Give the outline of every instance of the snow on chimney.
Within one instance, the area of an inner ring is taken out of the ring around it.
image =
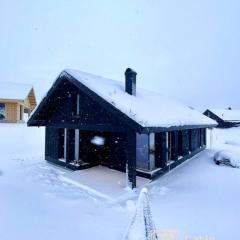
[[[133,70],[131,68],[127,68],[125,72],[125,90],[128,94],[136,96],[136,77],[137,73]]]

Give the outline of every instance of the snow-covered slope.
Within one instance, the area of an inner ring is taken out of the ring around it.
[[[196,111],[173,99],[164,96],[158,93],[142,89],[137,87],[137,92],[136,96],[132,96],[125,92],[124,82],[116,81],[91,74],[76,70],[68,69],[65,71],[93,91],[117,108],[122,112],[144,127],[166,127],[190,125],[215,125],[216,122]]]

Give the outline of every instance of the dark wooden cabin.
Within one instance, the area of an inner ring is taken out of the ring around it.
[[[173,168],[202,150],[206,148],[206,129],[215,126],[215,122],[199,113],[173,100],[156,93],[141,89],[136,89],[136,72],[128,68],[125,73],[125,85],[119,82],[74,70],[65,70],[61,73],[28,121],[28,126],[46,127],[46,144],[45,157],[47,161],[75,170],[84,169],[101,164],[117,170],[127,172],[132,188],[136,187],[136,175],[151,178],[158,176]]]
[[[229,109],[207,109],[203,114],[214,120],[218,123],[217,127],[222,128],[228,128],[240,126],[240,110],[234,110],[231,108],[227,108]]]

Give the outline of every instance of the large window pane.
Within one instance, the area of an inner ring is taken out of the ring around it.
[[[154,170],[155,168],[155,135],[154,133],[150,133],[149,136],[149,146],[150,150],[149,148],[150,152],[149,150],[150,155],[149,156],[150,170]]]
[[[0,104],[0,120],[4,120],[6,117],[5,104],[1,103]]]
[[[146,134],[137,134],[137,147],[136,151],[137,163],[137,168],[141,169],[145,169],[148,170],[149,166],[148,167],[149,159],[149,136]]]

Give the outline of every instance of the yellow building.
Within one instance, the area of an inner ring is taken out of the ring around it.
[[[18,83],[4,82],[0,82],[0,122],[12,123],[16,123],[25,122],[34,108],[36,107],[36,100],[35,93],[33,87],[33,86],[25,84]]]

